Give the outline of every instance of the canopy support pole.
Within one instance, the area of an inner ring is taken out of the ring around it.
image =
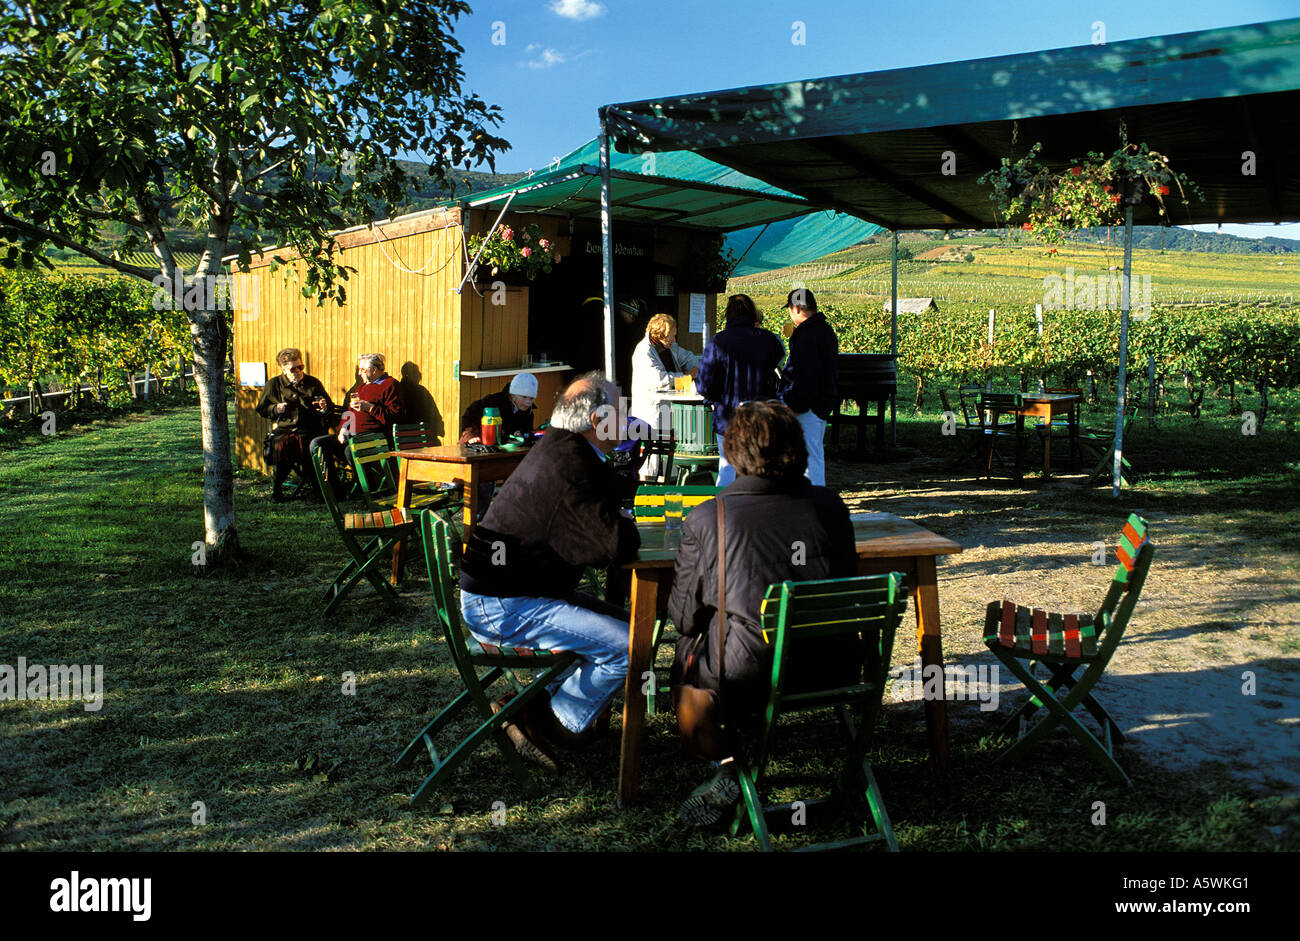
[[[891,353],[894,357],[895,374],[897,372],[898,332],[898,232],[896,228],[892,232],[891,294]],[[896,446],[896,430],[895,409],[896,391],[890,399],[891,446]]]
[[[1129,324],[1133,214],[1132,205],[1127,205],[1125,211],[1124,257],[1121,302],[1121,325],[1118,372],[1117,407],[1114,442],[1113,487],[1112,497],[1117,498],[1121,495],[1123,434],[1126,405],[1126,380],[1128,328]]]
[[[515,194],[511,192],[496,219],[486,234],[474,257],[467,266],[462,280],[456,289],[455,294],[461,294],[466,283],[474,273],[479,260],[493,235],[501,223],[513,199]]]
[[[602,250],[602,268],[604,319],[604,367],[606,378],[611,382],[615,382],[614,361],[614,308],[613,259],[609,137],[605,110],[601,108],[600,115],[599,156],[601,187],[600,203]]]

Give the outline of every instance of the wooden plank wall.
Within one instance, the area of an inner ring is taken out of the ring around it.
[[[301,348],[308,372],[320,379],[336,402],[355,380],[356,359],[361,353],[384,353],[389,373],[396,378],[411,377],[427,394],[416,392],[440,437],[456,430],[460,405],[459,383],[452,379],[452,362],[461,355],[461,297],[454,293],[463,273],[462,235],[453,215],[419,225],[393,224],[382,228],[387,234],[381,247],[371,230],[340,236],[342,262],[357,270],[349,276],[347,304],[322,306],[300,295],[300,265],[273,273],[268,265],[255,266],[248,274],[236,274],[236,299],[246,298],[245,309],[237,307],[235,317],[235,362],[266,362],[268,379],[278,373],[274,354],[288,345]],[[262,389],[240,388],[237,395],[236,461],[266,473],[260,454],[261,441],[270,425],[253,411]]]

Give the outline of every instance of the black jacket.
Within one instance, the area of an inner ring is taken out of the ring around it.
[[[613,470],[582,435],[553,427],[522,461],[493,500],[481,524],[474,530],[462,560],[460,583],[463,590],[488,596],[572,598],[586,566],[603,567],[633,559],[641,542],[634,523],[619,514],[621,500],[628,495],[628,488],[615,478]]]
[[[836,358],[838,354],[838,341],[835,332],[821,313],[814,313],[794,329],[789,341],[789,358],[783,374],[781,393],[782,400],[796,413],[811,411],[826,421],[838,403]]]
[[[759,608],[769,585],[782,582],[848,577],[858,574],[852,521],[842,500],[830,489],[812,486],[805,478],[786,484],[747,475],[738,479],[719,495],[724,502],[727,557],[726,590],[727,624],[722,698],[725,710],[756,708],[765,702],[771,674],[773,647],[762,639]],[[701,503],[685,518],[668,613],[684,638],[678,645],[678,668],[682,670],[692,649],[700,661],[692,682],[704,688],[718,689],[716,643],[718,557],[716,500]],[[851,636],[793,648],[787,660],[787,690],[805,686],[809,677],[842,677],[846,683],[861,675],[863,659],[860,639]]]
[[[513,434],[527,434],[533,431],[533,408],[520,412],[516,410],[510,396],[508,383],[501,391],[493,393],[473,402],[466,410],[461,421],[461,432],[471,428],[476,434],[480,429],[482,416],[485,408],[492,407],[499,409],[502,420],[501,436],[505,438]]]
[[[327,433],[333,404],[322,383],[314,377],[304,373],[302,379],[295,383],[282,374],[269,379],[255,408],[259,415],[274,422],[273,429],[276,434],[299,433],[309,438]],[[315,398],[325,398],[328,411],[321,414],[314,405]],[[275,415],[274,406],[286,402],[290,407],[281,415]]]

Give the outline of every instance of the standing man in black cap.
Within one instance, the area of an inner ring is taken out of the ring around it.
[[[813,293],[804,287],[789,292],[785,306],[795,326],[789,340],[789,357],[782,375],[781,398],[794,412],[803,430],[808,453],[807,476],[815,486],[825,486],[824,433],[828,419],[838,402],[836,360],[838,353],[838,339],[833,329],[819,311]]]

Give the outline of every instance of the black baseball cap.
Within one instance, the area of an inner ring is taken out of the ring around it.
[[[798,307],[810,312],[817,312],[817,305],[813,292],[805,288],[799,288],[789,292],[785,306],[786,310],[792,307]]]

